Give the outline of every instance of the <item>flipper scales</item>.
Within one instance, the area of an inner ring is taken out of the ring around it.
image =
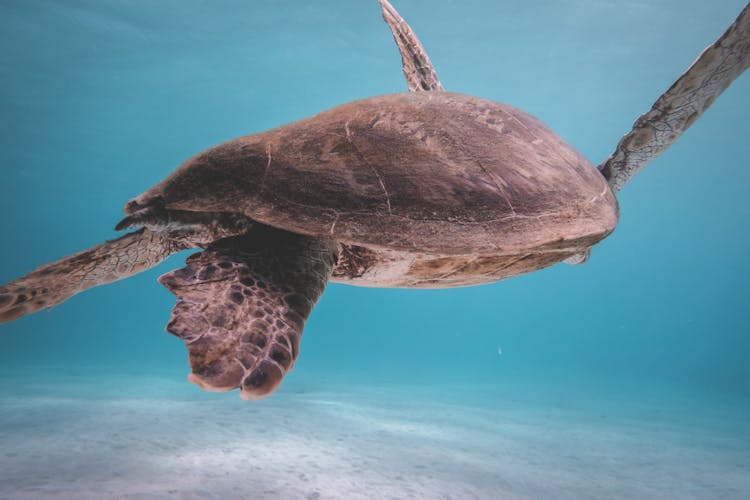
[[[659,97],[650,110],[639,117],[634,124],[632,130],[620,140],[614,152],[599,167],[614,193],[618,191],[638,172],[666,149],[693,124],[696,120],[732,82],[750,66],[750,4],[748,4],[727,31],[711,45],[705,49],[685,73],[663,94]]]
[[[299,353],[300,340],[306,319],[324,290],[337,258],[337,247],[329,240],[290,233],[257,224],[246,235],[223,239],[212,244],[205,250],[188,258],[186,267],[163,275],[159,281],[178,297],[167,330],[187,343],[192,371],[189,379],[204,389],[222,391],[240,388],[243,399],[257,399],[267,396],[277,388],[285,374],[291,369]]]
[[[410,91],[445,91],[428,56],[417,36],[407,23],[387,0],[379,0],[384,18],[391,30],[402,57],[402,68]]]

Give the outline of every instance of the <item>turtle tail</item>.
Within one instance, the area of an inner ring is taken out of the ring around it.
[[[22,277],[0,287],[0,323],[11,321],[44,308],[50,308],[87,289],[126,278],[151,268],[183,248],[179,243],[163,234],[144,228],[41,267]]]

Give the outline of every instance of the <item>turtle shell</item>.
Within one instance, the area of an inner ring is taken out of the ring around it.
[[[483,99],[448,92],[412,92],[374,97],[338,106],[312,117],[215,146],[191,158],[168,177],[126,206],[126,213],[158,202],[168,209],[219,212],[241,212],[257,222],[303,234],[329,236],[345,245],[366,248],[373,253],[410,252],[430,256],[473,255],[519,255],[564,247],[568,255],[590,247],[614,230],[618,216],[617,202],[602,175],[587,160],[541,122],[517,108]]]

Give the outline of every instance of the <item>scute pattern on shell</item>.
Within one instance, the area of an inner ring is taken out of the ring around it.
[[[330,237],[342,243],[377,249],[394,249],[436,254],[509,253],[526,252],[562,239],[572,241],[583,238],[595,242],[609,234],[617,222],[617,203],[599,171],[540,121],[513,107],[465,95],[442,92],[413,92],[375,97],[347,104],[280,128],[223,143],[188,160],[170,176],[138,197],[133,206],[142,207],[161,202],[168,210],[239,211],[252,220],[297,233]]]

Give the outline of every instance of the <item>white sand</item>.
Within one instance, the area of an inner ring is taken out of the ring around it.
[[[32,381],[0,376],[0,499],[197,498],[436,498],[572,498],[750,498],[750,428],[736,415],[717,413],[701,418],[684,418],[684,408],[658,409],[646,404],[634,411],[566,408],[562,405],[511,401],[490,405],[481,390],[466,396],[461,404],[444,394],[429,394],[419,387],[348,388],[340,391],[309,391],[292,387],[259,404],[243,402],[234,394],[200,394],[183,381],[155,378],[123,378],[110,375],[60,378],[51,372],[50,378]]]

